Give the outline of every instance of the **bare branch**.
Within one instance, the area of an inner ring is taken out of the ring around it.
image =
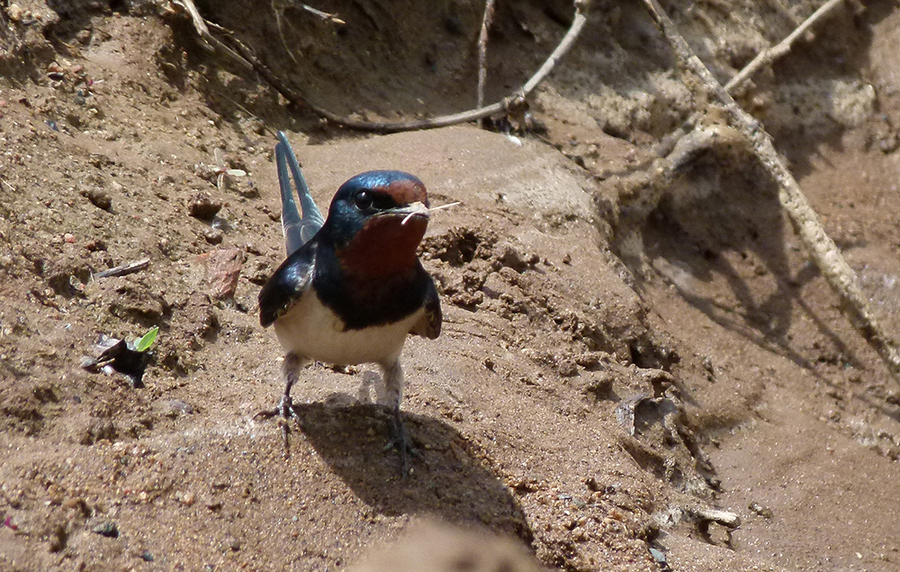
[[[503,100],[489,106],[444,116],[406,122],[390,122],[376,123],[338,117],[332,114],[323,115],[327,120],[346,126],[362,130],[381,132],[391,132],[410,131],[443,127],[482,119],[510,109],[521,103],[549,74],[557,63],[571,47],[581,32],[586,22],[590,0],[575,0],[576,13],[572,24],[563,38],[541,67],[526,83],[521,89]]]
[[[124,276],[144,270],[150,265],[150,258],[146,258],[137,261],[114,267],[98,273],[93,277],[100,278]]]
[[[311,105],[304,96],[287,85],[256,57],[250,49],[239,40],[227,29],[208,21],[208,25],[223,35],[225,39],[233,48],[229,47],[223,43],[219,42],[234,59],[245,63],[254,71],[267,82],[286,99],[295,105],[309,109],[319,116],[323,116],[326,112]]]
[[[587,13],[590,4],[590,0],[575,0],[576,13],[572,23],[566,34],[538,71],[527,81],[521,91],[523,97],[531,93],[546,77],[553,69],[558,62],[568,51],[572,46],[580,33],[586,22]]]
[[[202,46],[209,51],[214,51],[213,47],[215,40],[213,37],[213,42],[210,42],[211,35],[205,22],[192,0],[175,0],[175,3],[185,8],[189,15],[196,30],[203,41]]]
[[[299,62],[291,50],[284,33],[281,17],[281,13],[278,6],[276,6],[276,0],[272,0],[271,6],[275,19],[276,27],[278,31],[282,46],[287,54],[296,65],[299,65]]]
[[[785,39],[775,46],[767,48],[762,51],[725,85],[725,90],[732,95],[749,79],[763,67],[788,54],[795,40],[809,30],[811,26],[828,16],[843,0],[829,0],[808,18],[797,26]],[[677,140],[687,135],[690,125],[683,125],[668,135],[654,147],[654,153],[661,157],[667,154]]]
[[[671,45],[682,65],[698,77],[706,89],[723,105],[732,125],[747,139],[750,148],[779,187],[779,200],[792,222],[809,255],[841,300],[843,309],[852,323],[886,363],[894,379],[900,383],[900,353],[892,340],[878,321],[861,289],[857,276],[847,263],[832,239],[828,236],[793,176],[778,155],[770,136],[758,122],[738,105],[695,54],[656,0],[643,0],[647,9]]]
[[[794,42],[809,30],[813,25],[833,12],[845,0],[828,0],[798,27],[777,45],[764,49],[747,65],[725,85],[725,90],[730,93],[734,93],[735,89],[741,85],[761,68],[770,64],[789,52]]]
[[[241,64],[254,70],[289,102],[309,110],[332,123],[359,130],[385,133],[428,129],[448,126],[481,119],[515,108],[546,78],[558,62],[572,46],[585,25],[591,0],[575,0],[576,13],[571,26],[560,42],[541,67],[522,88],[503,100],[488,106],[453,114],[420,120],[393,122],[373,122],[341,116],[310,104],[302,94],[291,88],[256,58],[250,49],[239,41],[230,31],[201,18],[192,0],[176,0],[190,13],[198,34],[211,45]],[[212,35],[210,27],[221,33],[231,45],[230,47]]]
[[[275,18],[276,25],[283,48],[287,54],[295,64],[300,65],[298,61],[290,47],[285,36],[282,20],[282,5],[277,5],[276,0],[272,0],[270,5]],[[345,26],[346,22],[341,19],[335,14],[325,12],[304,4],[300,4],[300,7],[308,13],[329,24],[333,24],[337,26]]]
[[[175,0],[175,3],[185,8],[191,18],[194,27],[201,39],[201,46],[205,49],[213,52],[219,50],[227,55],[244,67],[252,70],[253,66],[251,63],[232,50],[212,35],[207,25],[207,21],[203,19],[192,0]]]
[[[328,13],[314,8],[306,4],[300,4],[301,8],[323,21],[334,24],[340,25],[344,25],[347,23],[338,17],[336,14]]]
[[[484,105],[484,92],[486,81],[487,53],[488,32],[492,23],[494,12],[495,0],[486,0],[478,46],[479,50],[478,55],[478,74],[477,97],[477,108],[482,108]]]

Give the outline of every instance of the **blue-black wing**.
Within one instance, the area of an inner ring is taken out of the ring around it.
[[[439,297],[433,279],[429,276],[428,290],[426,294],[425,305],[425,313],[421,319],[413,326],[411,333],[432,339],[436,339],[440,335],[442,323],[442,314]]]
[[[308,241],[287,258],[269,279],[259,293],[260,322],[263,327],[267,327],[293,307],[306,292],[310,290],[318,245],[317,241]]]
[[[324,219],[311,194],[293,150],[285,134],[279,130],[277,134],[279,141],[276,145],[276,163],[282,202],[282,222],[286,250],[288,257],[295,252],[312,238],[324,224]],[[302,217],[295,201],[291,187],[288,169],[293,177],[302,212]]]

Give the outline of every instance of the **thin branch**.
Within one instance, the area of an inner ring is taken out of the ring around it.
[[[281,15],[282,6],[276,4],[276,0],[272,0],[270,5],[275,18],[277,28],[282,45],[285,51],[294,63],[298,65],[300,64],[290,48],[284,33],[283,25]],[[304,4],[300,4],[300,7],[308,13],[314,16],[324,22],[338,26],[345,26],[346,22],[341,19],[335,14],[325,12]]]
[[[193,1],[194,0],[175,0],[175,3],[184,7],[190,16],[193,24],[196,30],[203,41],[201,43],[205,49],[212,52],[215,41],[214,37],[212,42],[209,41],[211,35],[206,25],[205,21],[200,14]]]
[[[184,7],[190,16],[194,27],[201,39],[201,46],[208,51],[214,51],[219,50],[224,53],[243,66],[252,70],[253,66],[251,63],[232,50],[212,35],[207,25],[207,21],[203,19],[192,0],[175,0],[175,3]]]
[[[222,35],[232,47],[225,46],[229,54],[233,54],[235,59],[245,63],[284,97],[293,104],[303,108],[307,108],[320,116],[326,116],[327,112],[311,105],[302,94],[292,89],[279,78],[253,54],[252,50],[237,39],[230,30],[216,24],[206,21],[210,26]],[[186,2],[191,0],[180,0]]]
[[[150,264],[150,258],[146,258],[137,261],[111,268],[98,273],[93,277],[97,278],[116,277],[132,274],[146,269]]]
[[[758,122],[738,105],[695,54],[656,0],[642,0],[648,11],[672,47],[681,64],[699,78],[706,89],[723,105],[732,125],[747,139],[750,147],[762,165],[779,187],[779,200],[792,222],[809,255],[841,300],[843,309],[852,323],[886,363],[894,379],[900,384],[900,352],[878,321],[861,289],[857,276],[843,257],[832,239],[828,236],[793,176],[779,157],[770,136]]]
[[[559,61],[568,51],[572,46],[586,23],[587,15],[591,0],[575,0],[576,13],[570,28],[557,46],[540,68],[526,83],[521,91],[523,97],[531,93],[546,77],[553,69]]]
[[[346,25],[346,22],[339,18],[338,18],[336,14],[328,13],[314,8],[306,4],[300,4],[301,8],[325,22],[340,25]]]
[[[278,31],[282,46],[287,54],[295,64],[299,66],[299,61],[297,60],[289,46],[284,33],[281,17],[281,13],[276,4],[275,0],[272,0],[271,5],[272,10],[275,17],[276,27]]]
[[[815,24],[820,20],[831,14],[845,0],[828,0],[798,27],[777,45],[764,49],[747,65],[725,85],[725,90],[730,93],[734,93],[735,89],[743,83],[763,67],[769,65],[777,59],[789,53],[794,42],[803,35]]]
[[[615,223],[615,242],[619,257],[629,265],[642,266],[645,260],[641,227],[653,210],[657,208],[666,190],[665,183],[676,177],[687,166],[711,148],[750,148],[746,138],[731,126],[717,124],[701,127],[688,124],[659,143],[654,150],[657,157],[628,170],[628,176],[622,179],[623,187],[620,193],[620,206]]]
[[[238,40],[230,31],[200,17],[192,0],[176,0],[191,13],[195,28],[200,36],[215,48],[220,50],[242,65],[255,71],[287,100],[295,105],[306,108],[329,122],[358,130],[384,133],[438,128],[477,120],[510,110],[522,104],[524,100],[549,74],[558,62],[572,46],[585,25],[591,0],[574,0],[576,13],[571,26],[560,42],[541,67],[523,87],[504,99],[489,106],[448,115],[418,120],[394,122],[373,122],[340,116],[329,111],[310,104],[304,96],[284,83],[253,55],[252,51]],[[210,27],[223,34],[232,47],[226,45],[211,34]],[[201,27],[194,15],[200,19]]]
[[[560,42],[541,67],[526,83],[523,87],[503,100],[486,107],[475,109],[454,114],[421,120],[406,122],[373,123],[359,122],[355,124],[344,123],[348,126],[366,130],[388,132],[409,131],[442,127],[463,123],[488,117],[503,111],[508,111],[521,103],[549,74],[560,60],[574,44],[585,25],[591,0],[575,0],[576,13],[570,28]]]
[[[478,73],[477,96],[477,108],[482,108],[484,105],[484,91],[486,82],[487,52],[488,35],[490,27],[492,23],[494,14],[495,0],[486,0],[481,29],[478,44]],[[481,120],[478,121],[480,127]]]
[[[788,36],[776,45],[763,50],[725,85],[725,90],[730,94],[734,95],[738,88],[742,87],[745,83],[749,79],[764,66],[769,65],[789,52],[794,42],[815,24],[830,14],[837,5],[841,4],[845,0],[829,0],[808,18],[797,26]],[[685,124],[675,130],[654,146],[653,152],[660,157],[665,156],[677,141],[688,134],[693,125]]]

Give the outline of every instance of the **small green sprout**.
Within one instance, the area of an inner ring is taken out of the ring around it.
[[[138,352],[145,352],[153,345],[157,338],[159,331],[158,326],[154,326],[135,343],[134,350]]]

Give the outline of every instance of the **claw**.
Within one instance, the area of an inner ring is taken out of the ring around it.
[[[285,395],[281,398],[277,409],[281,414],[286,421],[292,418],[298,419],[299,417],[296,411],[293,407],[292,400],[289,396]]]
[[[401,467],[401,478],[407,478],[411,473],[411,469],[409,465],[409,456],[415,457],[421,460],[422,454],[412,446],[412,442],[409,438],[398,407],[394,410],[392,420],[392,439],[384,446],[383,452],[393,448],[397,450],[400,457]]]
[[[281,400],[275,408],[258,412],[253,419],[270,419],[277,416],[280,416],[278,423],[282,430],[284,449],[284,459],[290,458],[290,449],[289,440],[290,426],[289,422],[291,418],[300,420],[297,412],[293,407],[291,398],[288,396],[282,396]]]
[[[256,420],[262,419],[267,420],[280,414],[280,410],[277,406],[276,408],[260,411],[254,415],[253,419]]]

